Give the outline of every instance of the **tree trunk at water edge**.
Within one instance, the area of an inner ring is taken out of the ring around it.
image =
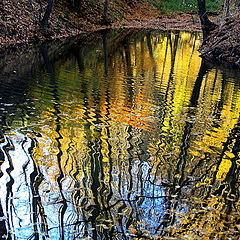
[[[45,13],[42,20],[41,20],[40,24],[43,30],[46,31],[47,29],[48,21],[53,7],[54,1],[55,0],[49,0],[48,3],[47,7],[45,11]]]
[[[216,25],[208,19],[206,8],[206,4],[205,0],[198,0],[198,13],[201,23],[202,30],[203,34],[203,44],[204,44],[210,32],[215,29]]]

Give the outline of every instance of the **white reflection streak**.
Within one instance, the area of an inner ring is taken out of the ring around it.
[[[8,216],[11,218],[12,222],[11,223],[9,218],[5,220],[10,222],[10,228],[12,228],[7,231],[11,231],[13,235],[17,235],[21,233],[21,237],[29,236],[33,230],[32,223],[30,216],[31,209],[29,200],[30,198],[30,193],[28,185],[30,173],[33,171],[33,166],[31,162],[27,153],[21,144],[23,140],[19,140],[24,136],[16,136],[12,135],[7,137],[12,143],[14,147],[14,151],[10,150],[9,153],[12,161],[13,169],[10,173],[14,181],[12,188],[12,194],[11,199],[7,199],[7,184],[10,178],[6,171],[10,166],[9,162],[7,159],[6,153],[3,150],[4,156],[4,161],[1,167],[3,175],[0,179],[0,189],[1,193],[0,197],[3,209],[4,216],[12,213],[12,216]],[[8,201],[12,200],[12,212],[8,212],[6,200]],[[30,146],[30,141],[26,140],[24,146],[27,150]],[[0,145],[1,149],[6,143],[6,141]],[[24,174],[24,165],[27,165]]]

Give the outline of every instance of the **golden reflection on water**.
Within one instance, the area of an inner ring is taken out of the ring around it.
[[[114,237],[118,239],[173,236],[195,239],[225,236],[227,230],[231,229],[233,236],[239,230],[236,226],[239,213],[239,150],[240,128],[239,124],[240,100],[240,85],[236,79],[225,76],[224,71],[210,67],[199,58],[198,48],[200,44],[200,37],[198,33],[181,32],[134,32],[119,34],[113,39],[103,34],[102,41],[84,48],[74,48],[69,55],[54,62],[48,60],[48,53],[43,49],[42,55],[46,66],[33,74],[33,80],[25,99],[32,100],[33,108],[15,114],[14,120],[7,120],[9,127],[5,132],[1,145],[3,156],[1,163],[1,171],[4,175],[0,178],[5,198],[1,198],[2,214],[1,228],[6,236],[22,236],[27,239],[31,236],[56,239],[70,239],[88,237],[95,239],[106,239]]]

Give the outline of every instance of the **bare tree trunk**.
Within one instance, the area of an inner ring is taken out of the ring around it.
[[[107,25],[108,23],[109,25],[108,12],[109,0],[105,0],[104,5],[103,21],[103,23]]]
[[[47,7],[45,11],[45,13],[43,17],[43,18],[40,23],[43,30],[46,31],[47,29],[48,22],[52,9],[54,2],[54,0],[49,0],[48,3]]]
[[[207,38],[207,37],[211,31],[215,29],[216,25],[208,19],[206,8],[206,5],[205,0],[198,0],[198,12],[201,23],[203,35],[203,42],[205,42]]]

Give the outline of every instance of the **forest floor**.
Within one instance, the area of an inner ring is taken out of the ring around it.
[[[36,1],[24,0],[20,1],[14,0],[0,0],[0,30],[0,48],[4,46],[21,43],[31,43],[45,40],[61,38],[77,35],[83,32],[95,31],[110,28],[143,28],[170,29],[174,29],[196,31],[200,31],[200,25],[196,13],[178,13],[167,15],[160,15],[157,9],[150,5],[143,4],[142,1],[138,1],[131,7],[127,5],[125,1],[116,1],[110,6],[109,15],[110,25],[103,25],[103,6],[98,5],[90,6],[90,1],[82,1],[81,7],[76,10],[71,9],[71,6],[66,5],[59,3],[55,5],[49,20],[48,33],[47,35],[41,34],[41,30],[39,24],[39,19],[42,18],[44,10],[41,14],[39,5]]]
[[[200,22],[196,13],[190,12],[186,12],[184,13],[176,13],[169,15],[164,15],[156,17],[143,16],[140,18],[133,16],[128,17],[123,20],[119,21],[116,22],[111,25],[112,28],[118,28],[122,27],[129,28],[150,28],[154,29],[171,30],[178,30],[197,31],[201,31],[201,29]]]
[[[215,30],[211,34],[206,41],[200,48],[201,56],[208,60],[216,63],[225,65],[225,64],[234,66],[240,69],[240,9],[236,9],[228,18],[220,19],[219,23]]]

